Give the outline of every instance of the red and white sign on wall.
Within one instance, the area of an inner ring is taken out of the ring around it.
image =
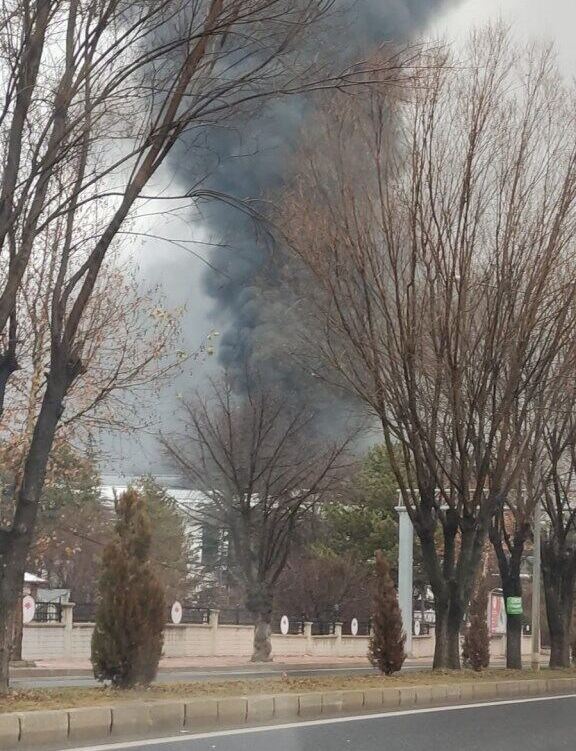
[[[171,608],[171,619],[173,624],[177,625],[181,623],[183,614],[183,609],[181,604],[179,601],[175,601]]]
[[[506,633],[506,615],[504,598],[501,592],[490,592],[489,609],[489,626],[491,634],[502,634]]]
[[[33,597],[29,595],[25,595],[22,600],[23,616],[23,623],[25,624],[30,623],[34,619],[35,611],[35,601]]]

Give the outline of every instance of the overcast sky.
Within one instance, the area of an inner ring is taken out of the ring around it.
[[[523,34],[555,41],[557,43],[563,66],[567,72],[576,73],[576,47],[574,38],[576,25],[576,0],[467,0],[449,12],[434,25],[436,33],[444,34],[449,38],[459,35],[476,25],[480,25],[491,19],[503,19],[510,23]]]

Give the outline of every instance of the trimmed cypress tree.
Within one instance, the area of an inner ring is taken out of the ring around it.
[[[99,592],[100,597],[92,643],[92,661],[95,677],[99,680],[109,680],[115,687],[128,688],[138,685],[147,685],[155,678],[162,651],[165,610],[163,590],[150,565],[151,532],[150,523],[144,500],[136,490],[129,488],[116,503],[117,520],[114,539],[107,545],[103,553]]]
[[[489,667],[490,655],[490,645],[488,625],[488,588],[486,580],[482,576],[476,587],[475,592],[470,604],[469,613],[469,623],[465,631],[462,652],[463,663],[477,672]]]
[[[388,562],[382,551],[376,551],[376,566],[377,590],[374,599],[372,621],[373,633],[371,637],[368,656],[371,663],[386,675],[390,675],[400,670],[406,657],[404,647],[406,636],[403,630],[401,613],[398,603],[397,594],[391,576]]]

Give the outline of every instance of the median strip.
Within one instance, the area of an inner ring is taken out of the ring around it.
[[[37,749],[75,744],[115,741],[169,735],[182,732],[195,733],[231,727],[257,726],[263,724],[375,712],[492,700],[528,697],[551,694],[566,694],[576,690],[576,677],[468,682],[378,688],[371,687],[357,690],[292,693],[261,696],[256,695],[155,701],[132,703],[127,702],[106,706],[0,714],[0,749]]]

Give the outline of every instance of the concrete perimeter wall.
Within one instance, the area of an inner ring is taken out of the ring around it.
[[[164,657],[177,657],[235,656],[248,658],[252,651],[253,627],[248,625],[219,625],[218,611],[211,611],[209,624],[203,625],[189,624],[167,625],[164,634]],[[73,622],[73,604],[65,606],[62,623],[54,624],[31,623],[24,627],[23,644],[23,660],[88,660],[90,656],[90,647],[94,624]],[[304,634],[286,636],[274,634],[272,638],[273,654],[276,658],[306,656],[319,657],[355,657],[361,659],[367,656],[369,636],[342,636],[342,624],[336,624],[334,636],[312,636],[312,623],[305,623]],[[430,635],[413,637],[412,657],[419,658],[433,657],[435,639],[432,631]],[[493,637],[491,641],[491,653],[493,657],[500,657],[505,655],[505,635]],[[530,654],[531,642],[529,637],[523,637],[522,648],[523,654]]]

